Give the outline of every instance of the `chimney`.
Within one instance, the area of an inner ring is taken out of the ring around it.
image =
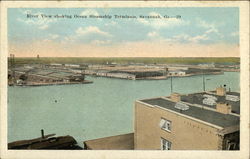
[[[41,133],[41,137],[44,138],[44,130],[42,128]]]
[[[217,103],[216,107],[216,111],[222,113],[223,114],[227,114],[231,113],[232,108],[231,105],[230,105],[227,103]]]
[[[172,93],[171,96],[171,101],[175,102],[179,102],[181,99],[181,95],[177,93]]]
[[[217,89],[216,87],[216,95],[221,96],[225,96],[226,94],[226,89],[222,87],[218,87]]]

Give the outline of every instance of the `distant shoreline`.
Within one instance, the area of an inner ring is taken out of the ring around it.
[[[129,64],[127,63],[134,64],[141,64],[139,63],[148,64],[200,64],[204,63],[225,64],[240,64],[240,58],[238,57],[38,57],[40,58],[34,57],[15,57],[15,63],[18,64],[27,64],[38,63],[42,64],[51,63],[94,63],[99,64],[110,63]],[[10,60],[10,58],[7,59]]]

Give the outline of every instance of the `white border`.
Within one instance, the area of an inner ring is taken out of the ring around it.
[[[104,158],[113,158],[117,159],[132,158],[152,159],[154,158],[161,159],[166,158],[170,159],[173,158],[177,159],[182,158],[211,158],[215,159],[219,158],[234,159],[245,159],[249,158],[249,83],[249,1],[202,1],[195,2],[193,1],[171,1],[167,2],[163,1],[138,1],[132,2],[118,1],[107,1],[103,2],[89,1],[88,2],[70,1],[65,2],[61,1],[46,2],[42,1],[34,2],[14,2],[6,1],[1,3],[1,48],[0,57],[1,61],[0,68],[0,85],[1,91],[0,95],[1,111],[1,139],[1,143],[0,158],[26,158],[24,159],[33,158],[51,158],[55,159],[60,158]],[[241,150],[239,151],[179,151],[138,151],[140,150],[132,151],[95,151],[91,150],[85,151],[53,151],[19,150],[18,151],[12,150],[7,150],[7,75],[7,40],[7,7],[13,8],[24,7],[37,8],[48,7],[52,8],[61,7],[65,8],[94,7],[240,7],[240,42],[241,64],[241,104],[240,145]]]

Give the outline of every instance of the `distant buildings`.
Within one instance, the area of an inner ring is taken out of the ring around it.
[[[185,76],[186,74],[186,72],[184,71],[178,70],[174,70],[172,71],[168,71],[167,75],[170,76]]]
[[[212,92],[204,92],[185,95],[181,95],[177,93],[173,93],[169,98],[162,97],[149,99],[139,100],[135,102],[135,120],[134,127],[135,135],[134,137],[135,149],[152,150],[235,150],[239,149],[239,127],[240,117],[239,119],[240,108],[239,93],[233,92],[226,92],[225,88],[220,87]]]
[[[87,83],[91,83],[91,81],[86,81],[85,79],[85,75],[80,73],[77,73],[73,71],[62,70],[58,70],[49,68],[43,69],[45,68],[34,68],[20,67],[14,69],[15,75],[15,77],[14,77],[17,85],[43,85],[62,84],[70,84]],[[11,85],[15,83],[13,81],[11,84],[11,80],[9,79],[9,85]],[[11,77],[11,70],[9,70],[9,78],[12,78]]]
[[[203,67],[199,68],[195,68],[181,67],[180,68],[176,67],[170,67],[168,70],[167,75],[170,76],[180,77],[185,76],[189,76],[198,75],[207,74],[205,75],[212,74],[220,74],[224,73],[222,71],[218,69],[202,68]]]
[[[124,65],[115,63],[107,64],[90,64],[84,63],[80,64],[60,63],[51,63],[49,64],[39,65],[39,67],[50,69],[66,70],[74,73],[81,74],[97,76],[103,77],[114,78],[126,79],[133,80],[153,80],[158,80],[165,79],[169,77],[180,77],[209,74],[222,74],[223,72],[219,69],[214,68],[212,69],[208,68],[204,68],[196,66],[178,66],[158,65],[149,65],[143,64],[139,65],[135,64],[131,65]]]
[[[203,64],[198,64],[198,66],[206,68],[214,68],[215,66],[215,64],[213,63],[201,63]]]
[[[126,70],[112,70],[104,69],[100,69],[98,70],[85,70],[84,73],[88,75],[91,75],[103,77],[115,78],[124,79],[134,80],[143,79],[155,79],[158,77],[164,77],[164,80],[166,77],[163,71],[161,70]]]

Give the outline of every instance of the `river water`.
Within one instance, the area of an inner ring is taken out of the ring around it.
[[[170,79],[162,80],[138,80],[138,81],[97,77],[86,77],[95,83],[90,84],[66,85],[45,86],[37,87],[8,87],[8,142],[19,140],[35,138],[40,136],[40,130],[44,128],[45,134],[55,133],[57,136],[66,135],[71,135],[77,140],[80,146],[82,146],[83,141],[103,137],[116,135],[133,132],[133,108],[135,100],[170,95]],[[205,75],[206,90],[214,90],[217,86],[226,84],[228,89],[230,87],[231,91],[239,91],[239,72],[226,72],[221,75]],[[173,91],[180,93],[188,93],[203,91],[202,80],[202,76],[193,76],[191,77],[173,78]]]

